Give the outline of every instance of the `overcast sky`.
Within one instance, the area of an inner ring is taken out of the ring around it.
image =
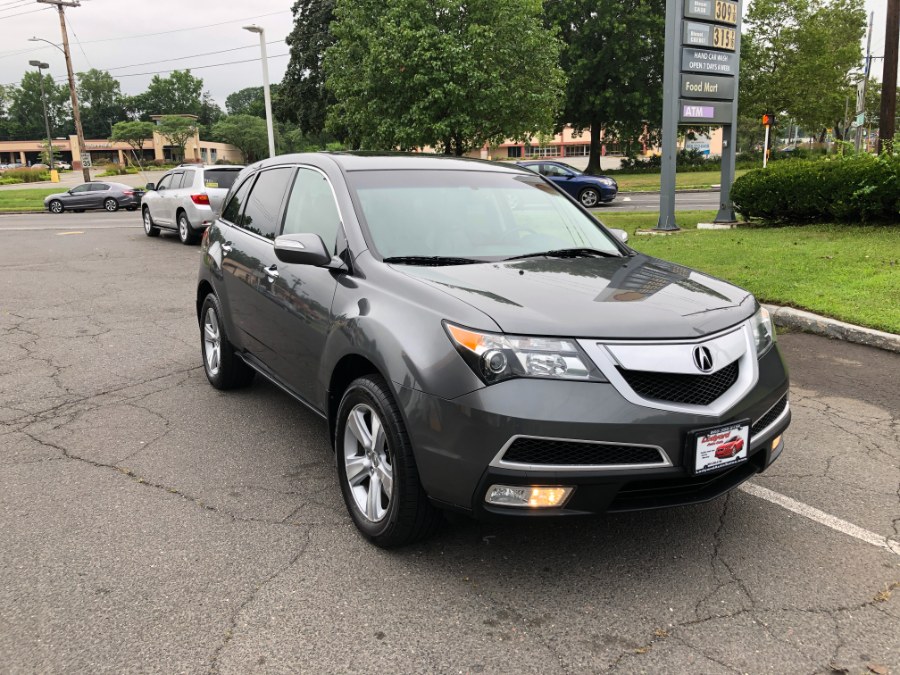
[[[154,71],[191,68],[194,75],[203,78],[205,87],[222,106],[229,93],[250,86],[260,86],[259,37],[241,29],[244,24],[255,23],[265,28],[268,45],[270,76],[272,82],[280,82],[288,61],[284,40],[292,25],[291,0],[255,0],[248,2],[224,0],[81,0],[81,6],[66,11],[75,72],[93,67],[107,70],[120,79],[123,92],[133,94],[144,91]],[[55,47],[27,41],[33,35],[60,43],[60,29],[56,11],[33,0],[0,0],[0,84],[19,83],[30,59],[40,59],[50,64],[50,72],[64,80],[65,64],[61,53]],[[884,49],[884,21],[887,0],[866,0],[867,11],[875,11],[873,55],[882,56]],[[873,74],[880,76],[882,61],[874,61]],[[223,63],[256,59],[248,63],[217,65]]]
[[[259,36],[241,29],[243,25],[255,23],[265,29],[269,61],[270,81],[280,82],[288,62],[285,38],[292,26],[291,0],[255,0],[248,2],[224,0],[81,0],[81,6],[65,10],[75,72],[92,68],[108,70],[120,80],[123,92],[134,95],[145,90],[153,74],[135,75],[190,67],[194,75],[203,79],[204,86],[223,107],[226,96],[238,89],[262,84]],[[0,0],[0,84],[19,82],[31,59],[40,59],[50,64],[50,73],[65,79],[65,62],[61,52],[49,45],[27,41],[33,35],[59,44],[62,38],[56,8],[45,10],[34,0]],[[218,65],[216,64],[257,59],[248,63]]]

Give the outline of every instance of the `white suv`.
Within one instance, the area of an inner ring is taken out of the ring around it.
[[[223,201],[243,166],[186,164],[167,172],[157,184],[148,183],[142,202],[142,214],[145,233],[149,236],[158,236],[161,228],[176,230],[182,243],[189,244],[196,242],[202,233],[214,220],[216,215],[221,209]]]

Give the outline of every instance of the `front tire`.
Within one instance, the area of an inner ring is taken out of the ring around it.
[[[220,303],[214,293],[209,293],[205,298],[200,311],[201,349],[205,374],[211,385],[220,390],[234,389],[246,386],[253,380],[255,372],[238,357],[224,330]]]
[[[108,212],[116,212],[119,208],[118,202],[112,198],[108,198],[103,202],[104,209]]]
[[[145,233],[148,237],[157,237],[160,233],[160,229],[154,225],[152,218],[150,214],[149,208],[144,208],[142,214],[143,222]]]
[[[184,211],[179,211],[177,218],[178,233],[181,243],[185,245],[190,245],[194,243],[196,239],[196,237]]]
[[[60,214],[64,211],[64,207],[61,201],[57,200],[53,200],[48,204],[48,208],[50,212],[56,214]]]
[[[599,205],[600,201],[600,194],[595,188],[585,188],[579,195],[579,199],[582,205],[586,208],[593,208]]]
[[[339,481],[346,506],[355,525],[364,536],[379,547],[388,548],[409,544],[432,534],[441,523],[441,514],[430,502],[421,484],[411,444],[398,407],[383,378],[370,375],[353,381],[344,394],[338,410],[335,440]]]

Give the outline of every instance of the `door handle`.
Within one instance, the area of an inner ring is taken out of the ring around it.
[[[231,253],[233,250],[233,246],[231,242],[226,242],[221,245],[222,251],[226,254]]]
[[[273,281],[279,277],[279,273],[277,270],[277,265],[274,264],[269,267],[263,269],[269,281]]]

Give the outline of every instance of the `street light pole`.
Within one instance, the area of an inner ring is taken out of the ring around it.
[[[91,180],[89,167],[83,166],[82,157],[86,152],[86,147],[78,102],[74,76],[69,48],[65,18],[64,7],[79,7],[81,3],[77,0],[37,0],[38,3],[54,5],[58,8],[63,44],[62,50],[65,57],[73,113],[80,156],[77,158],[73,156],[73,166],[77,160],[82,168],[84,182],[88,182]]]
[[[52,142],[52,137],[49,123],[43,77],[42,69],[49,69],[49,64],[36,60],[30,60],[29,64],[37,68],[39,72],[41,95],[46,134],[47,134],[49,159],[50,170],[55,169],[54,160],[54,156]]]
[[[267,53],[265,39],[265,32],[263,28],[254,24],[242,27],[247,31],[259,34],[260,41],[263,78],[264,98],[266,117],[269,152],[269,157],[274,157],[276,153],[275,148],[272,107],[269,80],[267,58]]]

